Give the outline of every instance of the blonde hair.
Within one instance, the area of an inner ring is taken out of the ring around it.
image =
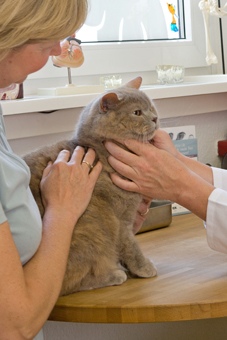
[[[81,27],[86,19],[88,8],[87,0],[0,0],[0,60],[4,59],[12,49],[23,45],[27,43],[34,43],[42,41],[48,41],[61,40],[71,35]]]

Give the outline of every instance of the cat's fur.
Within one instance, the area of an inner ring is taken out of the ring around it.
[[[49,160],[54,161],[61,149],[67,149],[72,152],[77,145],[93,148],[103,165],[103,169],[97,182],[89,205],[77,223],[73,233],[67,267],[61,291],[61,295],[69,294],[78,291],[121,284],[127,280],[126,272],[119,266],[120,262],[133,276],[144,277],[151,277],[156,275],[156,269],[150,260],[144,257],[133,234],[133,224],[139,204],[142,198],[140,194],[124,191],[113,184],[108,173],[113,170],[107,162],[108,153],[104,146],[102,141],[120,138],[136,139],[145,142],[151,140],[158,126],[157,114],[148,97],[139,89],[142,79],[138,77],[127,84],[100,97],[91,102],[82,112],[73,138],[39,150],[25,156],[24,159],[31,169],[31,179],[30,186],[42,216],[44,211],[41,199],[39,186],[43,171]]]

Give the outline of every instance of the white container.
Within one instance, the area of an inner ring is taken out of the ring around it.
[[[179,83],[184,81],[184,72],[185,70],[183,66],[167,65],[159,65],[155,67],[158,75],[158,79],[157,81],[158,83],[163,85],[170,84],[174,84]]]

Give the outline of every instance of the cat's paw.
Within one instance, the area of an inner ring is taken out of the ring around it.
[[[113,270],[106,275],[104,276],[96,276],[92,275],[87,277],[81,282],[80,291],[89,290],[106,287],[109,286],[120,285],[126,281],[127,277],[126,273],[122,270],[118,269],[114,270]]]
[[[126,281],[127,280],[127,276],[125,272],[124,271],[119,269],[120,270],[114,270],[114,271],[110,273],[107,285],[111,286],[114,285],[120,285]]]
[[[133,274],[139,277],[150,278],[148,277],[153,277],[157,275],[157,270],[155,266],[149,259],[145,259],[144,263],[131,274]]]

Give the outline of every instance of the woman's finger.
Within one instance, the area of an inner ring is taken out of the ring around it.
[[[93,164],[95,160],[96,156],[96,155],[95,151],[91,148],[90,147],[85,155],[83,160],[84,160],[90,163],[91,164]]]
[[[126,150],[114,143],[109,141],[106,141],[105,144],[104,144],[108,152],[117,159],[122,162],[124,162],[133,167],[136,162],[136,156],[132,153]],[[125,141],[124,142],[125,144]]]
[[[86,153],[84,147],[78,146],[74,149],[74,150],[71,158],[69,162],[69,163],[72,162],[81,163],[83,159],[84,160],[85,160],[92,164],[93,164],[95,159],[96,155],[95,151],[91,148],[90,147]]]
[[[82,166],[87,168],[88,170],[89,173],[94,167],[93,163],[94,163],[96,155],[95,151],[93,149],[89,148],[82,161]]]
[[[70,153],[69,151],[64,149],[65,150],[61,150],[57,157],[57,160],[56,158],[55,163],[63,161],[64,162],[68,162],[68,161],[70,157]]]
[[[133,166],[135,162],[135,155],[139,156],[143,155],[145,150],[153,146],[149,143],[143,143],[137,140],[126,139],[124,140],[117,139],[116,141],[123,145],[133,153],[126,151],[116,144],[110,141],[106,141],[104,145],[105,145],[106,149],[115,157],[122,161],[124,161],[124,160],[129,164]]]
[[[78,146],[74,149],[74,150],[72,154],[71,159],[70,158],[69,163],[78,163],[80,164],[84,156],[85,152],[85,151],[84,147]]]
[[[111,173],[110,176],[113,183],[122,189],[133,192],[139,192],[139,188],[136,183],[130,181],[122,178],[115,173]]]
[[[49,174],[51,170],[52,166],[53,163],[50,161],[49,161],[46,168],[44,169],[43,173],[42,178],[46,178]]]
[[[152,200],[151,199],[149,200],[145,200],[143,199],[138,209],[138,213],[142,216],[146,217],[147,213],[148,215],[150,205]]]
[[[133,226],[133,231],[135,235],[141,228],[148,214],[150,206],[152,199],[145,197],[143,197],[143,199],[138,208],[135,220]]]
[[[133,180],[135,176],[135,169],[128,165],[123,163],[119,160],[114,157],[115,156],[110,155],[108,158],[108,161],[112,168],[122,175],[123,176],[131,180]]]
[[[96,182],[102,170],[102,164],[99,160],[96,165],[94,167],[90,173],[90,175],[89,175],[92,181],[94,181],[94,183]]]

